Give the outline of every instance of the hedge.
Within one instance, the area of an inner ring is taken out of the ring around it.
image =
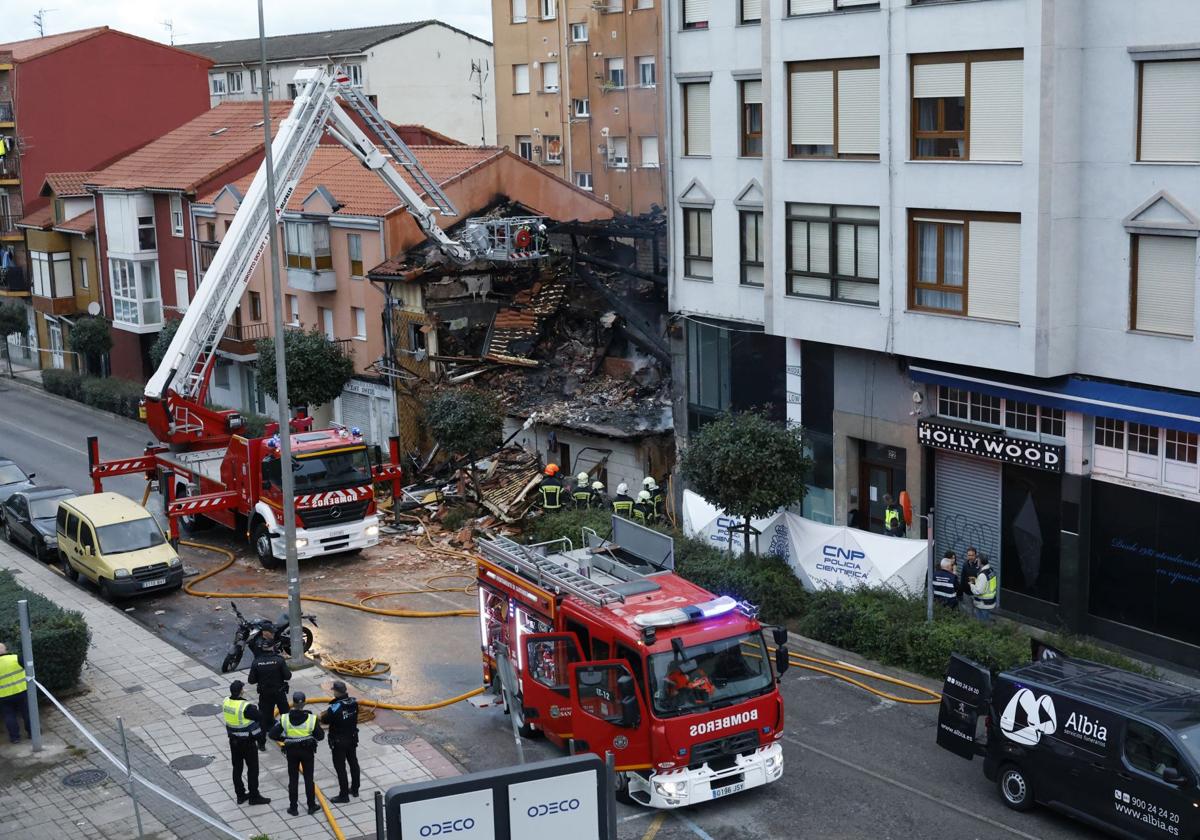
[[[82,401],[82,376],[74,372],[56,369],[44,369],[42,373],[43,388],[47,391],[77,401]]]
[[[28,601],[37,678],[50,692],[59,692],[72,688],[78,683],[92,634],[80,612],[65,610],[44,597],[20,586],[10,571],[0,569],[0,641],[4,642],[12,653],[20,652],[19,621],[17,603],[21,598]]]
[[[139,405],[144,389],[144,384],[122,379],[86,376],[64,370],[48,369],[42,371],[43,388],[47,391],[107,411],[137,420]]]

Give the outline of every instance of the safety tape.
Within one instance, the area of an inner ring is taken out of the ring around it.
[[[135,770],[132,774],[133,780],[170,802],[178,806],[220,832],[236,840],[245,840],[245,836],[222,822],[198,810],[190,804],[181,800],[148,780]],[[127,777],[130,775],[129,769],[95,738],[89,730],[64,707],[61,702],[35,680],[30,680],[31,684],[38,688],[101,754],[117,767],[120,772]]]
[[[0,683],[0,689],[2,689],[25,682],[30,680],[23,674],[19,677],[7,682]]]

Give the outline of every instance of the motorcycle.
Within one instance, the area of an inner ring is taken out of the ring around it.
[[[290,622],[286,613],[276,622],[263,618],[247,619],[240,611],[235,602],[230,603],[238,622],[235,637],[221,665],[221,673],[227,673],[238,669],[246,648],[250,648],[252,655],[256,657],[264,653],[280,653],[285,656],[291,656],[291,634],[289,630]],[[313,644],[313,632],[306,627],[302,627],[303,648],[307,652]],[[317,622],[314,616],[306,614],[301,616],[317,627]]]

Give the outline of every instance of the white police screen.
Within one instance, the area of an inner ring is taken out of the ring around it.
[[[559,837],[571,840],[600,840],[597,805],[597,777],[595,772],[588,771],[524,782],[509,784],[510,833],[513,838],[544,838]]]
[[[493,793],[488,789],[405,803],[400,806],[401,836],[406,840],[426,840],[433,837],[442,840],[495,840]]]

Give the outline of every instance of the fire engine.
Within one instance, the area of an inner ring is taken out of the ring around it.
[[[245,423],[236,411],[214,409],[205,403],[216,350],[268,241],[270,224],[277,224],[324,132],[330,134],[393,190],[425,234],[451,259],[464,264],[478,259],[507,262],[531,261],[546,257],[546,233],[542,218],[533,216],[467,220],[462,241],[453,240],[438,224],[438,216],[458,215],[452,203],[392,127],[336,67],[305,68],[294,76],[299,93],[272,142],[276,194],[269,197],[266,161],[259,168],[158,369],[147,383],[143,400],[144,418],[157,439],[140,457],[103,461],[96,437],[88,438],[89,470],[96,493],[107,476],[141,473],[159,481],[173,539],[178,539],[180,519],[189,528],[213,520],[247,536],[264,567],[276,568],[285,556],[282,532],[282,488],[277,425],[269,425],[263,438],[250,438],[240,433]],[[398,439],[391,438],[387,463],[377,450],[373,460],[360,434],[346,428],[312,430],[310,419],[291,420],[297,520],[296,547],[299,558],[353,552],[378,543],[379,521],[375,483],[390,483],[397,497],[401,476]],[[378,146],[338,102],[348,105],[378,140]]]
[[[503,537],[481,541],[478,562],[479,616],[484,678],[524,736],[540,733],[557,745],[614,757],[623,797],[654,808],[676,808],[708,801],[776,781],[783,774],[782,734],[785,716],[777,679],[788,666],[785,630],[774,628],[775,668],[755,608],[726,596],[718,597],[674,573],[672,538],[614,515],[611,539],[585,528],[580,549],[567,538],[527,547]]]

